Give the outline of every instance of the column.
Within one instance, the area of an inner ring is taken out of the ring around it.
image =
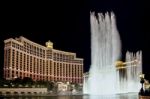
[[[50,75],[51,77],[50,68],[50,60],[48,60],[48,81],[50,81]]]
[[[73,80],[73,74],[72,76],[73,68],[73,64],[71,64],[71,69],[70,67],[71,72],[70,70],[71,74],[71,83]]]
[[[18,76],[16,77],[20,77],[20,57],[21,59],[20,54],[21,52],[18,51]]]

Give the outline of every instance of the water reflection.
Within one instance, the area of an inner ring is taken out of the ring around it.
[[[22,96],[17,97],[13,96],[14,97],[0,97],[0,99],[138,99],[138,94],[123,94],[119,95],[115,95],[105,96],[107,95],[103,96],[95,95],[96,96],[92,95],[94,96],[84,95],[74,95],[70,96],[72,95],[68,96],[24,96],[20,97]]]
[[[117,95],[105,96],[107,95],[103,96],[88,96],[85,98],[82,99],[86,99],[138,99],[138,94],[123,94],[121,95]],[[89,97],[90,98],[88,98],[88,97]]]

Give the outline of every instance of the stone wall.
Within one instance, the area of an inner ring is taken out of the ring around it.
[[[0,94],[42,94],[47,93],[47,88],[0,88]]]

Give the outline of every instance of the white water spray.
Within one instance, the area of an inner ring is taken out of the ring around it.
[[[98,13],[98,17],[95,16],[95,13],[91,13],[90,19],[91,23],[91,67],[88,75],[89,76],[84,79],[84,86],[83,91],[85,94],[96,95],[115,94],[119,93],[136,92],[134,91],[138,92],[139,85],[140,85],[137,73],[141,72],[141,64],[137,66],[133,67],[131,66],[133,65],[128,64],[126,65],[130,65],[128,69],[127,67],[124,74],[124,76],[120,75],[120,70],[117,70],[115,65],[114,63],[120,58],[121,54],[121,42],[119,34],[116,27],[116,22],[114,13],[111,13],[110,16],[108,12],[104,15],[100,13]],[[139,58],[141,62],[141,53],[137,53],[139,54],[135,55],[135,59]],[[133,60],[128,57],[132,55],[130,53],[128,54],[127,52],[127,61],[131,61]],[[132,83],[135,84],[136,84],[136,86],[131,88],[130,87]],[[134,70],[136,72],[131,72]],[[135,69],[132,68],[137,68]]]

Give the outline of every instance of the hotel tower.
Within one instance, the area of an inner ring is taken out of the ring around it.
[[[69,52],[53,49],[53,43],[49,41],[47,43],[46,41],[46,46],[41,45],[31,41],[24,37],[20,36],[19,38],[14,38],[16,39],[11,38],[4,40],[4,78],[10,80],[20,77],[19,78],[29,77],[33,79],[35,81],[39,80],[48,81],[60,81],[65,82],[82,83],[83,81],[83,60],[82,58],[78,58],[76,57],[76,53]]]

